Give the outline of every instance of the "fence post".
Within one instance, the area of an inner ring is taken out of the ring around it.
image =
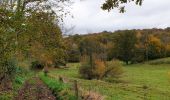
[[[79,99],[79,93],[78,88],[78,84],[77,80],[74,80],[74,84],[75,94],[77,100]]]

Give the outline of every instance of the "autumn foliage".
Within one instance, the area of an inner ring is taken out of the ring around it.
[[[82,77],[88,79],[102,79],[106,77],[109,77],[116,78],[123,74],[123,72],[122,65],[116,60],[114,60],[110,62],[106,62],[100,59],[94,58],[93,58],[91,63],[90,59],[86,56],[84,56],[83,61],[82,59],[81,64],[79,72]]]
[[[125,62],[127,64],[139,63],[150,60],[162,58],[166,57],[170,57],[170,33],[169,28],[165,28],[167,29],[154,29],[134,30],[126,30],[111,32],[104,31],[100,33],[96,34],[97,33],[85,35],[73,35],[68,37],[64,39],[67,45],[68,42],[70,46],[71,45],[75,45],[71,47],[65,52],[68,52],[69,59],[79,59],[80,62],[80,56],[84,55],[84,53],[89,53],[89,51],[96,52],[98,57],[99,56],[106,60],[118,59]],[[75,51],[70,54],[71,51]]]

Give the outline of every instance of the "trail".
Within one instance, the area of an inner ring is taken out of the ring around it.
[[[19,90],[18,94],[15,98],[14,100],[56,100],[55,95],[54,97],[52,93],[48,88],[38,77],[34,77],[34,78],[29,79],[31,80],[26,81],[22,88]]]

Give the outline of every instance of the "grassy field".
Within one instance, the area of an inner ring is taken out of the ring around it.
[[[106,98],[106,100],[170,100],[170,65],[166,64],[160,64],[158,65],[152,64],[146,63],[148,64],[140,64],[124,66],[124,73],[118,82],[109,82],[98,80],[86,80],[81,78],[78,72],[78,71],[80,64],[78,63],[71,63],[73,64],[68,64],[69,68],[67,69],[56,69],[50,72],[51,75],[55,75],[56,76],[61,75],[67,77],[69,77],[71,79],[75,79],[79,81],[80,86],[87,90],[91,90],[99,93],[105,96]]]

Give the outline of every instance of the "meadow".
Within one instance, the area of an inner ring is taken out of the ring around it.
[[[169,65],[165,63],[159,64],[154,64],[150,62],[147,63],[130,65],[123,65],[124,73],[119,79],[114,79],[94,80],[87,80],[82,78],[79,74],[79,70],[80,64],[78,63],[71,63],[67,65],[69,67],[66,69],[54,69],[48,74],[55,76],[63,76],[71,79],[78,80],[78,84],[84,89],[88,91],[93,91],[99,93],[104,96],[106,100],[170,100],[170,67]],[[159,62],[163,60],[158,60],[154,62]]]

